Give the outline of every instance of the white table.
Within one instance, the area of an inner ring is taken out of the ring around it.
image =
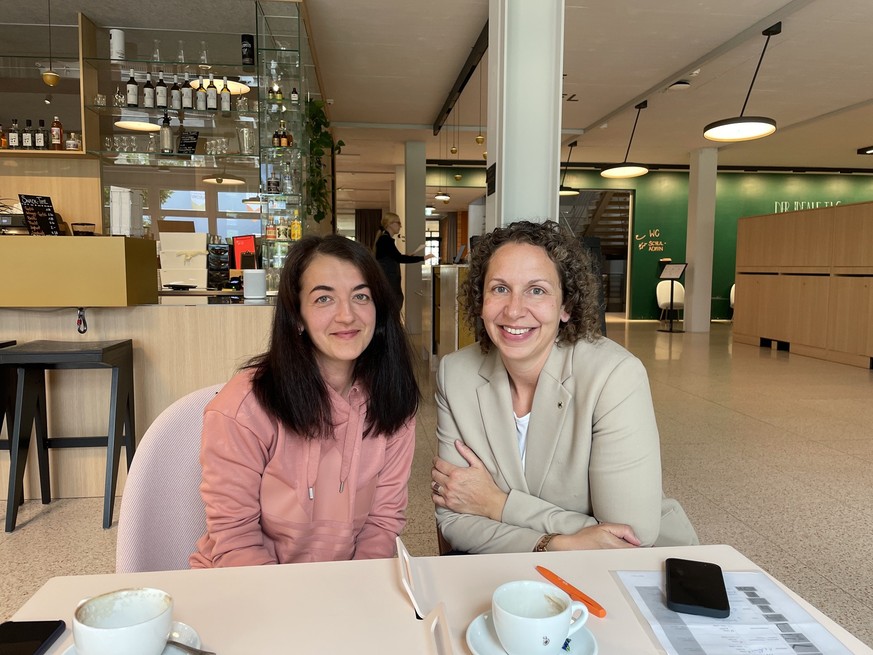
[[[69,629],[49,653],[62,653],[72,642],[70,627],[74,606],[83,597],[127,586],[153,586],[167,590],[175,598],[175,618],[196,628],[205,646],[221,655],[248,655],[261,652],[346,653],[357,655],[413,654],[430,655],[437,652],[424,622],[417,620],[401,585],[396,559],[207,570],[52,578],[12,617],[17,620],[64,618]],[[469,654],[464,638],[467,625],[480,613],[489,609],[491,593],[502,582],[517,579],[540,579],[533,566],[543,564],[583,590],[607,608],[606,619],[590,618],[588,626],[597,638],[601,654],[624,653],[655,654],[660,652],[611,572],[621,570],[661,570],[666,557],[682,557],[717,562],[725,571],[759,571],[759,567],[729,546],[699,546],[695,547],[414,558],[432,597],[444,602],[456,654]],[[873,654],[871,649],[789,590],[789,594],[854,653]]]

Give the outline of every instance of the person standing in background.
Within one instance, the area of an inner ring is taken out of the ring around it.
[[[381,227],[377,234],[374,249],[375,258],[382,268],[397,299],[399,306],[402,306],[404,298],[402,290],[400,264],[420,263],[433,257],[432,253],[424,256],[414,255],[404,255],[397,249],[394,238],[400,232],[402,225],[399,215],[392,212],[385,212],[381,221]]]

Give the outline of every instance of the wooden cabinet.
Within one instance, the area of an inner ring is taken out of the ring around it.
[[[736,295],[734,314],[734,339],[738,342],[757,345],[774,341],[796,353],[869,368],[873,367],[873,248],[873,203],[855,204],[764,216],[743,218],[738,221]]]

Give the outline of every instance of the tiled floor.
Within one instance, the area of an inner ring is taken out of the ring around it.
[[[656,323],[609,320],[609,335],[640,357],[648,369],[661,433],[665,491],[683,503],[704,543],[730,543],[868,644],[873,645],[873,450],[873,371],[819,361],[785,353],[732,344],[729,324],[713,323],[711,334],[667,334],[656,331]],[[8,618],[47,578],[57,575],[113,571],[115,529],[101,529],[101,499],[58,500],[47,507],[30,500],[20,511],[19,526],[12,534],[0,533],[0,619]],[[430,462],[434,452],[435,413],[429,380],[424,381],[425,402],[418,420],[418,443],[411,484],[409,523],[403,538],[414,555],[437,554],[429,483]]]

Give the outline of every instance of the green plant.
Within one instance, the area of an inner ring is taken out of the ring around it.
[[[309,152],[305,190],[305,210],[307,215],[319,223],[332,213],[332,206],[329,182],[332,176],[326,173],[327,164],[322,160],[325,156],[329,157],[333,154],[339,154],[345,143],[341,140],[335,142],[329,130],[330,124],[325,112],[325,103],[321,100],[314,100],[306,104],[306,114],[305,129],[309,145]]]

